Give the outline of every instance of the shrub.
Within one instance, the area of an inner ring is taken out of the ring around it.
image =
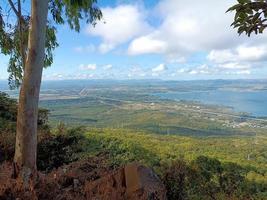
[[[245,177],[246,177],[247,170],[234,163],[221,163],[219,160],[202,156],[200,156],[195,160],[188,164],[184,161],[180,159],[174,162],[167,167],[164,171],[162,178],[167,190],[167,197],[172,200],[195,199],[255,199],[255,197],[259,191],[254,191],[250,188],[251,184]]]
[[[0,92],[0,132],[15,132],[16,127],[17,111],[17,102],[16,100],[9,97],[6,93]],[[45,128],[45,129],[49,128],[48,125],[48,120],[49,110],[43,108],[39,108],[38,113],[38,125],[39,129]]]
[[[188,178],[190,173],[190,169],[184,160],[180,159],[174,162],[166,169],[165,168],[165,172],[163,176],[163,181],[167,190],[167,195],[168,199],[172,199],[181,200],[186,199],[187,195],[186,186],[187,188],[188,182]]]
[[[15,150],[15,134],[13,133],[0,132],[0,163],[2,163],[4,161],[11,161],[13,159]]]
[[[55,135],[50,134],[41,138],[38,144],[37,161],[37,166],[39,170],[44,171],[49,171],[53,169],[77,160],[77,158],[75,154],[82,151],[83,149],[79,147],[78,143],[82,140],[83,136],[82,134],[84,130],[80,127],[76,128],[65,129],[61,129],[62,125],[59,125],[61,126],[57,128]]]
[[[83,146],[79,145],[83,138],[83,129],[80,127],[76,128],[64,129],[57,129],[56,134],[52,134],[49,129],[43,129],[39,130],[38,135],[38,139],[37,162],[37,166],[39,170],[48,172],[54,168],[57,168],[63,165],[71,162],[77,160],[76,153],[83,151],[82,147]],[[15,146],[15,132],[3,132],[5,133],[0,132],[0,164],[4,161],[12,161],[14,156]]]

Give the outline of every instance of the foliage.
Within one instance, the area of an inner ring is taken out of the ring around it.
[[[16,129],[17,109],[17,102],[16,100],[9,97],[6,93],[0,92],[0,163],[6,160],[12,160],[14,155],[15,145],[15,133]],[[38,119],[38,132],[43,134],[44,135],[49,133],[50,129],[48,123],[48,119],[49,111],[46,109],[39,108]]]
[[[16,111],[17,109],[16,104],[16,100],[9,98],[9,97],[6,93],[0,92],[0,117],[7,120],[15,121],[16,117]]]
[[[164,169],[163,182],[164,183],[167,190],[167,195],[168,199],[172,199],[181,200],[185,199],[187,197],[187,193],[186,188],[189,183],[188,177],[190,176],[190,169],[189,167],[183,159],[179,159],[179,160],[174,161],[173,164]]]
[[[6,132],[0,131],[0,164],[4,161],[12,160],[14,156],[15,150],[15,136],[14,132]]]
[[[37,159],[37,166],[39,170],[44,171],[49,171],[53,169],[77,160],[77,157],[75,157],[75,154],[83,150],[78,146],[78,142],[82,140],[83,136],[80,134],[82,133],[82,129],[78,127],[79,128],[63,129],[59,128],[57,131],[57,134],[53,135],[54,134],[47,134],[39,140],[38,144]]]
[[[16,100],[9,97],[6,93],[0,92],[0,132],[5,132],[3,131],[10,132],[14,132],[16,128],[17,110],[17,102]],[[49,110],[43,108],[39,108],[38,113],[38,123],[39,129],[48,129],[48,120]]]
[[[130,162],[137,161],[153,168],[161,177],[167,189],[169,199],[262,199],[266,198],[267,180],[266,162],[262,163],[253,161],[247,161],[242,154],[244,150],[239,145],[238,149],[233,149],[232,143],[237,143],[236,139],[209,138],[207,139],[178,136],[156,135],[139,132],[135,132],[125,129],[91,129],[87,132],[84,127],[70,128],[60,122],[57,127],[52,133],[48,131],[39,134],[38,145],[38,168],[44,171],[48,171],[81,158],[104,153],[108,156],[109,163],[113,166],[119,166]],[[245,139],[239,138],[238,144],[244,143]],[[231,154],[225,150],[227,149],[232,152],[231,157],[225,156]],[[221,146],[217,146],[220,142]]]
[[[37,166],[39,170],[48,172],[54,168],[57,168],[63,165],[74,161],[78,159],[77,154],[82,151],[84,151],[80,145],[85,137],[81,134],[84,132],[82,127],[74,127],[76,128],[57,129],[55,135],[49,130],[39,130],[38,135]],[[4,133],[0,131],[0,164],[4,161],[10,161],[14,158],[15,140],[15,136],[14,132]]]
[[[263,32],[267,26],[267,2],[263,0],[238,0],[238,3],[227,10],[227,12],[231,11],[235,11],[236,12],[235,16],[234,21],[231,25],[235,28],[238,28],[238,33],[241,34],[244,32],[249,36],[254,32],[255,34],[262,33],[264,33]]]
[[[48,118],[50,111],[48,109],[40,108],[38,110],[38,119],[37,123],[38,121],[38,126],[40,126],[47,127],[48,125]]]
[[[257,192],[251,190],[249,186],[249,182],[246,178],[246,174],[247,170],[238,165],[234,163],[221,163],[219,160],[203,156],[201,156],[190,162],[186,163],[185,161],[180,159],[174,162],[167,166],[163,173],[163,177],[162,177],[167,189],[167,195],[169,199],[229,199],[257,199]],[[264,190],[260,191],[263,192]]]
[[[198,138],[179,136],[150,134],[124,129],[92,129],[85,135],[88,141],[82,145],[86,146],[84,154],[91,155],[96,155],[101,152],[107,152],[109,156],[109,160],[111,164],[116,166],[134,161],[138,161],[153,168],[159,174],[163,177],[166,176],[165,172],[171,171],[167,177],[169,185],[165,185],[172,191],[173,199],[182,199],[189,195],[193,199],[202,196],[200,199],[211,199],[216,197],[218,199],[230,199],[230,197],[238,197],[246,199],[245,197],[251,194],[257,199],[260,195],[266,197],[264,192],[267,188],[267,181],[266,160],[259,161],[260,154],[255,154],[255,160],[247,160],[246,153],[249,149],[249,138],[244,137],[228,138]],[[267,137],[261,139],[262,144],[258,144],[258,153],[266,151]],[[173,163],[177,163],[170,169],[167,168]],[[179,194],[175,192],[180,189]]]
[[[17,88],[21,83],[23,76],[28,49],[28,40],[30,20],[30,15],[26,8],[23,7],[25,2],[21,0],[18,1],[17,7],[12,0],[8,0],[9,6],[5,11],[4,6],[0,7],[0,52],[5,55],[9,56],[8,70],[9,74],[9,84],[12,89]],[[49,0],[50,19],[47,20],[46,38],[45,47],[45,55],[44,66],[47,67],[53,63],[53,51],[58,45],[56,37],[56,28],[55,24],[63,24],[67,22],[72,30],[79,31],[80,29],[80,21],[85,19],[87,23],[95,24],[97,20],[100,20],[102,16],[100,9],[96,6],[97,0],[91,0],[87,1],[83,0]]]
[[[101,19],[102,17],[102,13],[100,9],[96,6],[97,0],[87,0],[89,1],[83,0],[50,0],[49,5],[49,9],[53,19],[55,23],[60,24],[68,23],[71,29],[75,29],[73,30],[78,31],[80,30],[80,21],[84,19],[86,20],[86,23],[90,23],[94,25],[96,24],[96,21]]]

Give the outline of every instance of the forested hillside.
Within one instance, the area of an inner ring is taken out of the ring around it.
[[[154,134],[136,131],[130,129],[110,128],[106,128],[102,129],[98,128],[74,127],[70,128],[66,124],[60,123],[56,127],[51,129],[47,123],[47,111],[39,119],[38,148],[38,155],[37,162],[39,171],[40,170],[47,175],[54,169],[73,162],[81,162],[90,158],[100,158],[111,168],[115,169],[128,163],[136,161],[153,168],[166,186],[168,199],[232,199],[236,198],[241,199],[265,199],[267,187],[266,154],[267,139],[264,135],[259,138],[256,148],[252,149],[253,140],[249,137],[210,137],[196,138],[191,136],[163,135]],[[2,124],[1,131],[0,149],[1,161],[12,161],[14,151],[15,135],[14,133],[15,121],[14,113],[16,109],[16,101],[11,99],[5,94],[1,93],[1,108],[5,109],[5,115],[1,115]]]

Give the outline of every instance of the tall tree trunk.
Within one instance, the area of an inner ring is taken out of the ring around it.
[[[47,22],[48,4],[48,0],[31,0],[31,17],[28,44],[28,50],[23,79],[20,91],[18,108],[17,125],[16,142],[14,162],[15,169],[15,174],[19,175],[23,178],[24,182],[28,182],[30,177],[35,175],[36,169],[37,145],[37,127],[38,107],[40,88],[43,66],[44,66],[45,46],[46,26]]]

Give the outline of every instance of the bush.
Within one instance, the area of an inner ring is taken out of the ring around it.
[[[67,129],[65,125],[61,123],[56,130],[55,136],[52,134],[48,125],[48,120],[49,110],[40,108],[38,115],[38,142],[37,161],[37,165],[40,170],[48,171],[52,169],[71,162],[76,159],[74,155],[77,152],[82,151],[81,147],[79,147],[78,142],[81,141],[83,129],[81,127],[75,128]],[[7,94],[0,92],[0,163],[4,161],[12,161],[14,156],[15,148],[15,133],[16,129],[17,107],[17,101],[10,98]]]
[[[37,161],[37,166],[39,170],[44,171],[49,171],[53,169],[77,160],[75,154],[81,152],[83,148],[80,148],[78,144],[82,140],[83,136],[83,130],[81,127],[68,129],[62,129],[62,123],[57,129],[55,135],[50,134],[45,136],[41,138],[38,144]]]
[[[83,129],[80,127],[76,128],[64,129],[57,129],[56,134],[52,134],[49,129],[45,130],[39,130],[38,135],[37,163],[38,170],[45,171],[47,172],[53,169],[77,160],[76,154],[83,151],[82,147],[79,145],[83,138]],[[0,164],[4,161],[12,161],[14,156],[15,150],[15,133],[6,133],[8,132],[2,133],[0,131]]]
[[[0,92],[0,132],[15,132],[16,128],[17,110],[17,102],[16,100],[9,97],[6,93]],[[38,113],[38,125],[39,129],[47,129],[48,127],[48,120],[49,110],[43,108],[39,108]]]
[[[6,133],[0,132],[0,163],[2,163],[4,161],[11,161],[13,159],[15,150],[15,134],[13,133]]]
[[[164,183],[167,190],[167,195],[168,199],[172,199],[181,200],[186,199],[187,195],[188,197],[187,193],[186,188],[189,183],[187,182],[189,181],[188,178],[190,174],[190,169],[184,160],[180,159],[172,163],[173,164],[163,171],[165,171],[163,178]]]
[[[259,191],[253,190],[250,188],[252,184],[245,178],[246,176],[247,170],[234,163],[221,163],[219,160],[201,156],[195,160],[190,163],[186,163],[186,162],[182,160],[178,160],[174,162],[165,169],[162,178],[167,190],[167,195],[168,199],[172,200],[195,199],[207,199],[205,200],[214,199],[256,199],[257,195],[260,194]]]

